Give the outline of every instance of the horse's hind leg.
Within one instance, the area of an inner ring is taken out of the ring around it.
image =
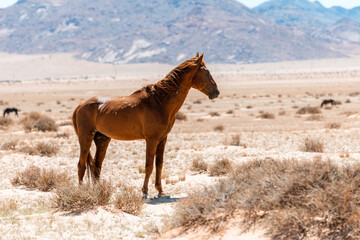
[[[87,134],[82,134],[79,131],[80,154],[80,156],[78,164],[78,172],[79,184],[81,184],[85,173],[87,159],[89,161],[93,160],[92,159],[90,152],[91,143],[94,137],[94,133],[91,132]]]
[[[93,169],[92,170],[92,175],[95,181],[96,181],[100,178],[100,174],[103,160],[104,160],[106,153],[107,148],[111,140],[112,139],[108,137],[99,132],[96,132],[94,138],[94,140],[96,147],[95,161],[95,165]]]
[[[160,141],[157,147],[156,152],[156,174],[155,187],[158,192],[158,197],[160,197],[164,195],[161,182],[161,176],[163,164],[163,157],[165,146],[167,139],[167,137],[166,137],[161,141]]]

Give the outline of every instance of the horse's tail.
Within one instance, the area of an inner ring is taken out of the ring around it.
[[[82,104],[82,102],[79,103],[79,104],[75,109],[72,115],[72,121],[74,129],[77,135],[78,135],[78,128],[76,118],[77,112],[79,108]]]

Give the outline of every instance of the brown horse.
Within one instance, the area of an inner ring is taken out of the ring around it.
[[[145,200],[148,195],[148,186],[149,178],[153,170],[154,160],[154,156],[156,156],[156,175],[155,186],[160,196],[164,195],[161,183],[161,174],[163,163],[163,156],[168,134],[174,125],[175,119],[175,115],[181,107],[189,91],[192,87],[204,93],[211,99],[218,97],[219,93],[217,86],[203,60],[203,54],[195,57],[184,62],[171,71],[165,78],[154,84],[149,85],[136,91],[129,96],[105,97],[93,97],[77,107],[74,111],[72,118],[73,124],[78,137],[80,148],[80,157],[78,165],[78,173],[79,183],[81,184],[85,173],[85,169],[90,170],[93,180],[99,180],[102,163],[109,143],[112,138],[119,140],[130,140],[145,139],[146,143],[146,151],[145,178],[142,189]],[[93,159],[89,150],[94,139],[96,147],[95,159]]]

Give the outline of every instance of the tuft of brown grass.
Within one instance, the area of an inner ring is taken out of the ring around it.
[[[320,121],[324,118],[320,115],[318,114],[311,114],[310,116],[306,118],[306,121]]]
[[[319,107],[315,107],[308,106],[304,107],[303,107],[299,109],[296,113],[297,114],[317,114],[321,113],[321,111]]]
[[[18,210],[19,207],[17,201],[13,199],[11,199],[7,201],[2,201],[0,204],[0,217],[6,217],[10,215],[11,215],[11,213],[17,210]]]
[[[49,156],[47,157],[53,156],[57,154],[59,150],[59,148],[55,143],[47,142],[39,142],[35,145],[32,145],[24,146],[19,150],[20,152],[30,154],[28,155],[32,155]]]
[[[306,138],[305,138],[303,143],[300,148],[302,151],[307,152],[320,152],[320,153],[324,152],[324,143],[318,139]]]
[[[215,161],[211,166],[210,164],[209,171],[209,175],[212,176],[220,176],[228,174],[232,169],[232,165],[231,161],[225,158],[225,159]]]
[[[230,138],[226,139],[226,144],[232,146],[241,146],[245,148],[248,146],[246,144],[242,143],[241,139],[241,135],[239,134],[233,134],[235,135],[231,135]]]
[[[235,214],[240,214],[244,222],[239,226],[239,230],[246,231],[251,229],[255,225],[260,225],[265,228],[269,237],[275,239],[360,239],[360,224],[358,220],[360,216],[360,190],[357,186],[360,182],[360,164],[354,164],[347,166],[334,164],[330,161],[301,161],[293,160],[277,161],[273,159],[257,160],[259,159],[240,164],[230,176],[219,181],[214,185],[191,191],[188,198],[180,200],[175,208],[171,223],[173,227],[182,226],[188,228],[200,226],[207,226],[213,231],[217,231],[225,220]]]
[[[325,127],[331,129],[339,129],[341,127],[341,123],[334,122],[332,123],[327,123]]]
[[[187,116],[183,113],[181,112],[177,112],[175,116],[176,119],[181,121],[186,120],[187,120]]]
[[[7,117],[0,117],[0,129],[6,129],[11,125],[12,125],[14,121],[11,118]]]
[[[116,205],[114,206],[124,212],[134,215],[136,215],[140,213],[144,202],[142,198],[142,194],[136,187],[127,185],[122,183],[118,187],[118,192],[116,196],[114,204]]]
[[[52,200],[54,209],[55,208],[66,211],[79,212],[94,208],[96,206],[103,206],[108,204],[113,193],[114,189],[111,183],[104,181],[100,181],[92,186],[84,184],[79,186],[75,186],[74,184],[66,184],[56,187],[55,191],[55,195]]]
[[[20,123],[23,124],[24,129],[26,132],[30,132],[34,129],[44,132],[49,131],[57,131],[58,127],[53,119],[47,116],[41,114],[37,112],[30,112],[30,113],[26,115],[23,119],[20,120]]]
[[[208,164],[202,159],[200,158],[196,158],[192,160],[191,167],[191,171],[193,171],[201,173],[207,172],[208,168]]]
[[[38,129],[36,130],[44,132],[49,131],[55,131],[55,133],[58,129],[58,125],[57,127],[55,120],[47,116],[43,116],[38,119],[38,120],[33,123],[33,128]]]
[[[225,130],[223,129],[225,129],[223,125],[218,125],[214,127],[214,131],[216,131],[221,132]]]
[[[14,139],[10,140],[6,142],[1,146],[1,150],[15,150],[18,143],[18,139]]]
[[[59,138],[69,138],[70,136],[71,135],[67,132],[65,132],[61,133],[56,134],[56,136],[54,137]]]
[[[18,172],[16,176],[10,182],[15,186],[24,186],[29,189],[37,189],[45,192],[53,190],[56,186],[68,183],[70,178],[65,172],[58,172],[52,169],[41,169],[38,167],[32,165],[23,171],[22,172]]]
[[[220,113],[216,112],[211,112],[208,114],[212,117],[220,116]]]
[[[260,112],[259,116],[257,117],[264,119],[275,119],[275,115],[273,113],[265,112]]]

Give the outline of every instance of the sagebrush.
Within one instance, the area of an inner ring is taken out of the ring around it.
[[[353,164],[348,166],[338,165],[330,161],[305,161],[289,160],[279,161],[270,158],[262,160],[258,159],[241,164],[231,173],[229,177],[221,180],[214,185],[191,191],[188,198],[183,199],[176,205],[176,209],[172,218],[172,226],[184,226],[188,228],[198,226],[206,226],[215,232],[227,218],[235,214],[240,214],[244,224],[239,225],[239,230],[250,230],[254,224],[258,224],[265,228],[270,239],[360,239],[360,224],[358,220],[360,216],[360,164]]]

